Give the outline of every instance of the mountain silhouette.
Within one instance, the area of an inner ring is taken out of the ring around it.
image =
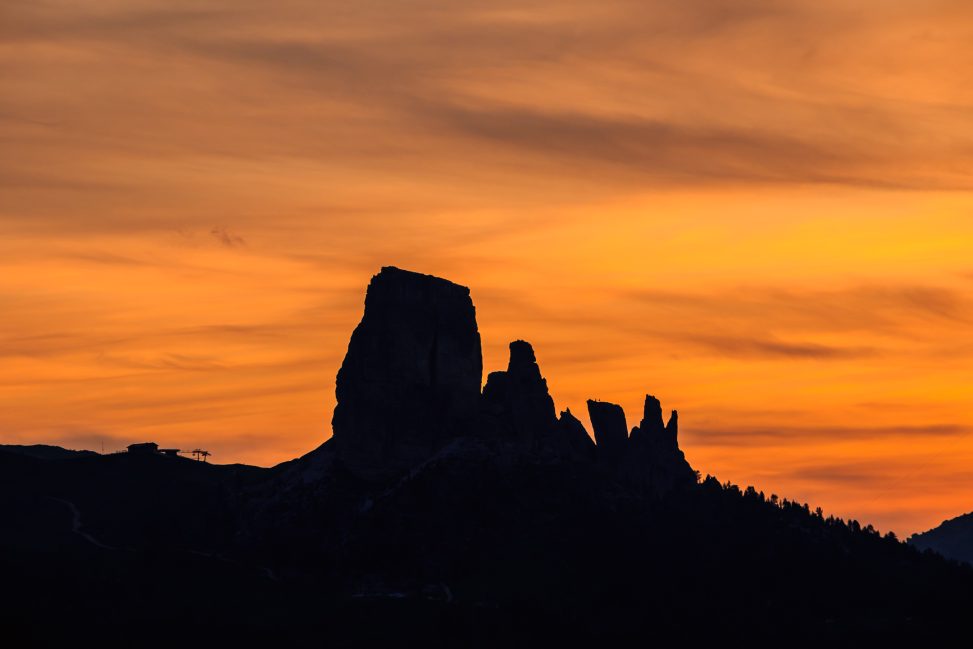
[[[36,452],[0,447],[0,571],[4,578],[0,620],[18,646],[62,646],[77,642],[132,646],[578,646],[826,645],[929,643],[970,636],[973,569],[879,534],[869,526],[824,516],[808,507],[694,472],[678,445],[678,413],[664,420],[661,401],[647,393],[640,421],[630,432],[620,406],[594,399],[587,401],[595,442],[571,411],[557,413],[534,348],[524,340],[511,341],[508,367],[483,375],[480,339],[470,290],[442,279],[389,267],[371,279],[364,310],[338,374],[332,437],[307,455],[269,469],[213,465],[149,450],[111,455]]]
[[[945,521],[938,526],[925,532],[912,535],[907,542],[921,550],[929,550],[934,551],[946,557],[971,564],[973,564],[973,513],[968,513]]]

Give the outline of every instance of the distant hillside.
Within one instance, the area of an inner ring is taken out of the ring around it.
[[[98,454],[94,452],[86,450],[71,450],[56,446],[37,444],[39,445],[0,445],[0,452],[4,452],[32,457],[39,459],[63,459],[72,458],[80,456],[93,456]]]
[[[932,550],[952,559],[973,564],[973,513],[969,513],[946,521],[937,527],[926,532],[914,535],[909,539],[909,543],[920,550]]]

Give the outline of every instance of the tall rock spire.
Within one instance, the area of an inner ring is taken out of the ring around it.
[[[556,422],[554,403],[548,391],[547,383],[541,374],[532,346],[527,341],[517,340],[509,344],[510,355],[507,370],[490,373],[483,394],[483,398],[487,408],[496,413],[503,413],[514,435],[520,438],[531,437],[540,431],[551,428]]]
[[[678,424],[678,413],[673,410],[668,423],[664,425],[660,401],[653,396],[646,394],[643,416],[639,426],[632,430],[629,453],[624,466],[623,473],[629,481],[647,488],[657,494],[663,494],[678,485],[685,485],[695,481],[695,475],[678,446],[677,434]]]
[[[618,460],[625,455],[628,444],[628,431],[624,412],[621,406],[613,403],[588,399],[587,405],[598,450],[599,457],[612,461]]]
[[[632,430],[631,439],[634,446],[669,450],[677,448],[676,432],[677,428],[677,413],[673,411],[668,425],[664,423],[661,404],[658,398],[646,393],[642,419],[639,425]]]
[[[337,455],[353,473],[370,480],[390,477],[422,461],[458,433],[476,416],[479,407],[482,366],[480,339],[469,289],[435,277],[386,266],[372,279],[366,295],[364,316],[353,334],[336,382],[337,405],[332,422]]]

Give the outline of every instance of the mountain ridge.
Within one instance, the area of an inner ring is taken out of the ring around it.
[[[0,617],[10,628],[54,647],[81,636],[124,645],[135,633],[147,645],[282,642],[295,646],[386,646],[392,642],[428,646],[531,646],[561,643],[696,645],[745,640],[752,645],[807,644],[944,639],[973,631],[965,613],[973,602],[973,569],[915,549],[856,522],[826,517],[805,505],[773,498],[695,473],[679,448],[677,411],[664,423],[660,400],[647,393],[640,423],[630,430],[619,405],[589,400],[595,442],[569,409],[557,414],[534,349],[526,340],[512,341],[507,369],[490,372],[483,387],[480,339],[469,289],[434,277],[386,267],[370,282],[363,313],[339,372],[333,436],[308,454],[268,469],[235,465],[214,465],[153,453],[42,459],[0,451],[0,518],[9,524],[0,536],[0,570],[10,585],[0,602]],[[191,639],[165,622],[186,619]]]
[[[907,539],[909,544],[921,550],[932,550],[945,557],[973,565],[973,511],[947,520],[927,531],[914,534]]]

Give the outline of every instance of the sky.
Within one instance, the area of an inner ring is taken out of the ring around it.
[[[699,471],[906,535],[973,509],[973,45],[973,6],[966,0],[841,1],[479,0],[313,0],[92,0],[88,2],[6,0],[0,17],[0,443],[45,443],[109,451],[140,441],[211,450],[214,461],[272,465],[310,451],[329,437],[335,378],[371,277],[385,264],[442,276],[471,287],[484,344],[484,371],[504,368],[509,340],[532,341],[556,403],[586,419],[586,398],[617,401],[636,425],[646,391],[680,412],[680,444]]]

